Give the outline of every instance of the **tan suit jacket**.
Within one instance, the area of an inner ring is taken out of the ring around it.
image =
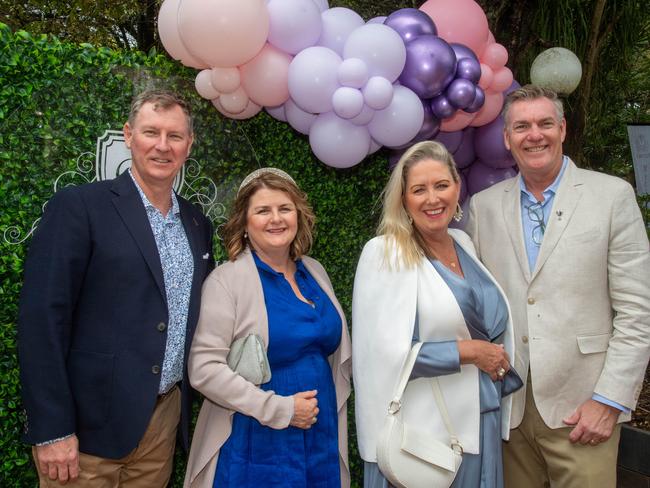
[[[188,360],[189,377],[193,387],[205,396],[197,422],[190,452],[184,486],[189,487],[211,488],[220,448],[230,435],[233,414],[237,411],[255,418],[262,424],[277,429],[287,428],[293,414],[293,399],[262,390],[228,368],[226,360],[232,341],[250,334],[259,334],[268,345],[268,321],[261,282],[251,253],[247,250],[238,259],[221,265],[209,275],[203,286],[200,316]],[[333,302],[342,319],[342,333],[340,346],[330,358],[337,399],[341,477],[342,487],[350,486],[347,444],[347,399],[350,393],[351,345],[345,317],[325,270],[316,260],[305,256],[302,263]]]
[[[530,272],[523,237],[520,203],[520,176],[498,184],[472,197],[467,230],[473,240],[480,258],[504,289],[512,308],[516,346],[515,368],[524,378],[530,369],[534,399],[541,416],[550,428],[566,427],[561,421],[595,393],[629,408],[634,408],[639,396],[650,350],[650,258],[647,235],[632,187],[621,179],[595,172],[579,169],[569,160],[555,198],[535,268]],[[514,394],[511,427],[519,426],[524,413],[525,387]],[[621,414],[619,421],[629,420],[629,414]]]

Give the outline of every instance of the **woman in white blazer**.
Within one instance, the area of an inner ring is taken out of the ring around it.
[[[460,180],[453,158],[442,144],[426,140],[405,151],[384,190],[384,207],[377,237],[367,243],[360,258],[354,283],[352,337],[355,360],[353,366],[357,436],[361,456],[364,460],[364,487],[371,488],[390,486],[377,466],[377,442],[400,371],[414,342],[423,343],[403,399],[403,420],[424,434],[443,441],[450,440],[429,385],[433,376],[438,379],[453,427],[464,451],[463,460],[452,486],[490,488],[503,486],[501,447],[501,438],[507,438],[510,413],[510,399],[507,395],[521,386],[521,381],[510,365],[514,345],[509,306],[501,289],[477,259],[470,239],[464,232],[447,228],[453,217],[460,221],[462,214],[459,204]]]

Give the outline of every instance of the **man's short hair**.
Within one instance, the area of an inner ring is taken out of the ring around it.
[[[133,127],[137,114],[144,104],[151,103],[154,105],[153,109],[156,110],[160,109],[167,110],[175,106],[179,106],[186,115],[188,129],[191,136],[193,133],[193,120],[189,104],[181,97],[176,93],[166,90],[158,90],[146,90],[135,96],[131,104],[128,120],[129,125]]]
[[[501,112],[507,127],[508,115],[510,108],[515,102],[529,100],[534,100],[542,98],[547,98],[555,105],[558,123],[564,118],[563,102],[554,91],[543,87],[531,84],[527,84],[513,91],[507,95]]]

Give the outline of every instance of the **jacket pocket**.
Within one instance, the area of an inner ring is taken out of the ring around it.
[[[606,333],[604,334],[576,336],[578,347],[581,353],[586,354],[599,353],[606,352],[612,334]]]
[[[68,374],[73,397],[75,401],[77,422],[80,429],[96,429],[101,427],[106,423],[111,407],[114,366],[114,354],[109,354],[71,349],[68,359]]]

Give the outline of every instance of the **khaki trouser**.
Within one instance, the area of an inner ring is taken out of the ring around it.
[[[84,488],[163,488],[167,486],[172,471],[177,429],[180,417],[180,389],[176,387],[159,398],[148,426],[138,446],[126,456],[120,459],[108,459],[80,453],[80,473],[78,479],[62,485],[57,481],[53,481],[39,472],[40,488],[58,488],[65,486]]]
[[[510,440],[503,443],[505,488],[616,488],[616,469],[620,429],[619,423],[609,440],[595,446],[578,444],[572,444],[569,440],[569,433],[573,427],[551,429],[545,425],[535,405],[530,380],[527,386],[525,411],[522,422],[518,427],[510,431]]]

